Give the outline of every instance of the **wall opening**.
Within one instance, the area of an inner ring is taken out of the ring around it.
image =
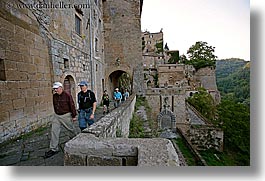
[[[0,59],[0,81],[6,81],[6,76],[5,63],[3,59]]]
[[[71,94],[74,100],[75,100],[75,95],[76,97],[75,90],[75,84],[74,80],[72,76],[69,75],[65,77],[64,82],[64,90],[70,94]]]
[[[109,78],[108,87],[111,92],[116,88],[119,88],[120,90],[121,91],[125,89],[128,89],[129,92],[131,92],[132,86],[132,80],[131,76],[127,73],[123,71],[119,70],[117,71],[115,71],[110,74]]]

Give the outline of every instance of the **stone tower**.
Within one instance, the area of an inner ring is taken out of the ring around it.
[[[143,90],[141,86],[141,79],[143,79],[142,72],[142,56],[141,33],[141,13],[142,1],[138,0],[103,0],[103,10],[104,32],[104,58],[106,67],[105,74],[106,86],[108,90],[112,91],[115,87],[119,87],[118,79],[123,73],[127,73],[129,75],[131,82],[132,90],[138,94],[141,94]]]

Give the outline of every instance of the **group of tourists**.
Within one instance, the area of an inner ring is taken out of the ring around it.
[[[68,130],[70,138],[73,138],[77,134],[74,128],[74,123],[78,116],[79,127],[81,131],[82,131],[94,123],[96,107],[97,103],[96,97],[94,92],[88,89],[88,85],[87,81],[81,81],[78,86],[79,86],[81,91],[77,94],[78,106],[77,110],[75,104],[71,95],[63,89],[63,85],[59,82],[55,82],[53,85],[53,105],[55,114],[53,116],[51,120],[51,131],[50,150],[47,152],[45,152],[44,158],[48,158],[58,153],[59,151],[58,144],[59,146],[59,138],[61,129],[61,125]],[[116,88],[113,94],[114,103],[114,107],[117,108],[120,104],[122,100],[127,100],[129,96],[128,90],[126,88],[123,94]],[[109,113],[110,98],[106,90],[105,90],[102,97],[103,110],[103,114]]]

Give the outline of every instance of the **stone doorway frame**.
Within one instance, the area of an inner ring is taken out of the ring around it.
[[[168,109],[166,109],[162,110],[159,114],[157,119],[158,121],[158,128],[161,130],[162,129],[164,130],[166,128],[162,128],[162,124],[163,117],[165,116],[165,115],[170,117],[171,119],[170,124],[171,122],[171,130],[175,130],[176,128],[176,117],[172,111]]]

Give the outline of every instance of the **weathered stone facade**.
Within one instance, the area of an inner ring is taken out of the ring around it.
[[[142,0],[121,1],[105,0],[68,0],[61,2],[54,0],[49,0],[45,1],[39,0],[13,0],[15,1],[1,0],[0,19],[1,24],[0,33],[0,123],[1,142],[24,133],[35,129],[47,123],[53,112],[51,87],[54,81],[61,81],[64,85],[64,89],[72,94],[75,100],[77,99],[77,94],[80,90],[78,84],[81,80],[85,80],[89,82],[89,88],[95,92],[99,104],[104,90],[107,89],[111,93],[115,85],[115,81],[111,80],[110,74],[116,71],[127,72],[132,78],[135,92],[142,92],[141,85],[136,80],[140,80],[142,76],[141,53],[141,34],[140,21]],[[112,65],[113,60],[116,61],[117,54],[121,61],[120,66]],[[118,80],[120,73],[114,78]]]
[[[42,36],[38,21],[32,12],[28,9],[20,9],[13,5],[8,6],[6,3],[13,3],[8,1],[1,1],[0,18],[0,22],[1,26],[0,31],[0,59],[1,63],[0,96],[0,143],[8,139],[8,138],[15,137],[23,133],[30,131],[39,127],[47,122],[53,110],[52,106],[51,81],[52,81],[51,66],[49,59],[49,49],[46,41]]]
[[[109,83],[106,88],[111,92],[113,91],[115,87],[119,87],[118,79],[121,74],[125,72],[131,77],[133,84],[133,90],[140,95],[143,91],[142,84],[138,83],[143,79],[142,72],[142,61],[141,38],[141,0],[125,0],[121,1],[113,0],[107,0],[103,2],[104,10],[104,35],[105,47],[104,51],[106,67],[106,74],[105,78]]]

